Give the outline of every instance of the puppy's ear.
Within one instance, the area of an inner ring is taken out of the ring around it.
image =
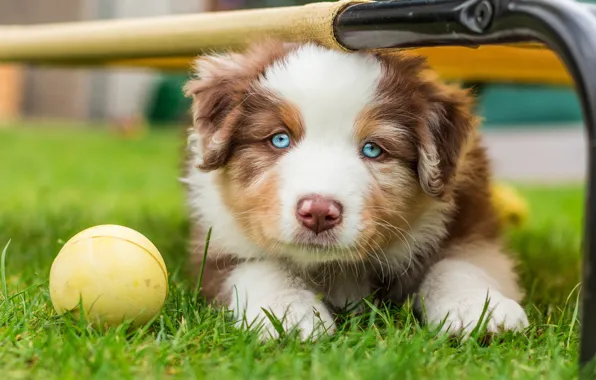
[[[195,130],[201,138],[202,148],[202,163],[197,166],[202,170],[207,171],[214,170],[224,165],[230,153],[231,141],[236,122],[233,114],[234,106],[240,103],[245,91],[246,81],[246,75],[241,66],[242,56],[239,54],[232,53],[228,54],[200,57],[196,62],[196,78],[189,80],[185,85],[184,90],[187,97],[192,97],[192,109],[193,121]]]
[[[432,79],[424,85],[426,98],[429,106],[425,117],[418,130],[419,146],[419,154],[418,171],[422,188],[427,194],[439,199],[448,199],[451,194],[453,178],[456,174],[460,159],[465,152],[467,143],[478,123],[477,119],[472,113],[473,100],[468,91],[455,86],[449,86]]]
[[[284,57],[290,52],[298,48],[298,45],[270,39],[250,46],[244,53],[231,53],[201,57],[196,62],[196,77],[185,84],[184,90],[187,97],[192,97],[193,101],[192,110],[195,130],[202,140],[203,162],[198,168],[207,171],[222,167],[230,156],[235,130],[241,122],[242,112],[242,105],[255,82],[263,74],[268,66]]]

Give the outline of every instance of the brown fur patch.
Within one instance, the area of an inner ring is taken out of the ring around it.
[[[275,244],[275,240],[279,233],[280,215],[280,204],[278,196],[278,178],[276,173],[269,173],[267,178],[250,188],[246,188],[240,183],[231,179],[228,171],[238,170],[242,170],[240,164],[232,167],[221,174],[219,178],[219,184],[222,191],[224,202],[231,212],[236,216],[236,220],[250,239],[261,247],[271,247]]]
[[[379,85],[378,113],[394,121],[398,121],[413,135],[409,138],[414,141],[419,154],[417,168],[422,188],[431,196],[439,198],[448,198],[450,194],[450,184],[467,139],[479,123],[472,113],[472,99],[466,90],[442,83],[432,75],[421,58],[394,54],[376,54],[385,72]]]
[[[408,170],[392,162],[382,164],[386,170],[393,166],[391,173],[384,173],[374,170],[373,175],[377,178],[365,205],[362,219],[365,227],[361,236],[361,244],[377,253],[392,245],[397,241],[404,241],[418,218],[426,206],[426,196],[418,191],[414,178],[404,178],[404,173]]]
[[[383,161],[390,159],[398,160],[409,164],[416,161],[418,155],[415,144],[416,140],[414,134],[407,128],[401,125],[402,118],[390,119],[384,108],[388,108],[395,111],[390,105],[386,104],[382,106],[372,107],[359,115],[355,128],[355,137],[362,147],[366,142],[373,142],[380,146],[384,151],[385,156],[379,158]]]
[[[235,129],[242,125],[242,118],[247,112],[244,102],[251,100],[254,104],[255,81],[264,74],[266,68],[275,62],[283,59],[288,54],[295,49],[296,45],[271,40],[254,45],[243,54],[231,53],[218,56],[202,57],[197,60],[199,79],[195,79],[188,82],[185,87],[185,94],[193,98],[193,112],[194,126],[203,137],[204,145],[203,164],[199,167],[203,170],[215,170],[225,164],[232,150],[233,137],[235,133]],[[267,95],[261,92],[262,97]]]
[[[266,170],[272,167],[279,158],[300,141],[304,132],[298,111],[290,104],[269,95],[261,93],[257,89],[254,95],[247,99],[243,106],[245,110],[242,116],[234,120],[238,123],[234,135],[226,137],[225,144],[229,145],[231,150],[227,154],[226,164],[227,181],[232,182],[236,181],[245,187],[251,186],[252,182],[259,179]],[[277,133],[288,133],[291,138],[291,146],[286,149],[280,149],[273,147],[270,140]]]
[[[459,170],[453,191],[454,203],[456,207],[451,221],[447,227],[450,232],[448,242],[483,240],[495,241],[500,236],[501,228],[500,221],[491,200],[491,189],[490,184],[492,180],[489,161],[484,147],[481,143],[479,134],[475,134],[471,139],[471,146],[464,156],[459,160]]]

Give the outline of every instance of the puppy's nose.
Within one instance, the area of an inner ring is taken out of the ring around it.
[[[340,223],[342,219],[342,207],[340,203],[331,199],[317,195],[303,198],[298,202],[296,214],[297,219],[307,228],[318,234],[319,233],[332,228]]]

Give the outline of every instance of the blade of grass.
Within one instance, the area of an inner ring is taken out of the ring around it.
[[[9,297],[9,301],[11,301],[17,297],[24,294],[33,289],[41,286],[46,284],[49,281],[47,280],[44,281],[30,286],[21,291],[18,292],[14,294]]]
[[[279,335],[281,337],[285,335],[285,331],[283,325],[283,317],[281,321],[272,313],[268,310],[264,308],[261,308],[264,313],[271,323]]]
[[[2,252],[0,259],[0,266],[1,278],[3,290],[3,302],[8,302],[8,293],[7,289],[6,272],[6,255],[9,245],[10,247],[11,240],[9,240]]]
[[[580,301],[580,291],[577,292],[577,293],[575,305],[570,325],[569,326],[569,331],[568,336],[566,342],[566,348],[569,349],[575,326],[575,325],[578,320],[579,309]],[[572,293],[578,288],[580,284],[579,284],[573,289]],[[572,295],[570,294],[569,298]]]
[[[209,247],[210,240],[212,231],[212,227],[210,227],[207,234],[206,238],[204,251],[203,258],[201,263],[201,267],[199,276],[197,284],[195,290],[193,299],[196,300],[202,287],[202,284],[205,266],[206,259]]]

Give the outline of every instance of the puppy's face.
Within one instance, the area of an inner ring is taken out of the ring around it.
[[[448,201],[451,195],[450,186],[467,139],[474,127],[467,96],[463,91],[445,86],[426,76],[421,59],[401,56],[352,54],[330,51],[315,45],[293,45],[269,43],[256,46],[245,53],[203,58],[198,61],[199,78],[189,82],[185,90],[194,97],[195,130],[199,137],[201,157],[198,169],[215,172],[213,177],[227,207],[248,238],[269,254],[286,257],[304,263],[337,260],[357,260],[376,255],[395,242],[405,240],[420,216],[435,203]]]

